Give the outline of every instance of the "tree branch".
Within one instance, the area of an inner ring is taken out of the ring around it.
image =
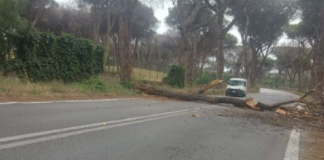
[[[235,24],[238,20],[239,19],[235,17],[230,24],[226,26],[223,30],[223,34],[226,35],[226,34]]]

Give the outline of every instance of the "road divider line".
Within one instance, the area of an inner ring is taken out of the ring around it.
[[[291,133],[287,146],[285,155],[284,160],[298,160],[299,158],[299,147],[300,135],[300,131],[299,129],[295,129],[291,131]]]
[[[71,131],[76,130],[84,129],[93,127],[97,127],[105,125],[109,125],[118,123],[122,123],[127,122],[139,120],[149,118],[162,116],[179,113],[184,112],[195,111],[193,110],[207,109],[207,107],[203,107],[205,108],[198,108],[182,110],[178,111],[168,112],[150,115],[137,117],[110,121],[97,123],[85,125],[78,126],[65,128],[58,129],[46,131],[39,132],[21,135],[14,136],[8,137],[0,138],[0,143],[2,142],[6,142],[11,141],[34,137],[47,135],[50,134],[54,134]]]
[[[175,116],[180,115],[197,112],[203,109],[208,109],[206,108],[197,108],[193,109],[174,112],[172,112],[169,114],[165,114],[161,116],[155,117],[157,116],[144,119],[140,119],[135,121],[128,121],[123,123],[119,123],[110,125],[107,126],[107,125],[95,128],[91,128],[87,129],[74,131],[60,134],[43,137],[27,140],[0,145],[0,151],[6,149],[8,149],[23,146],[42,142],[59,139],[78,135],[97,131],[105,130],[113,128],[125,126],[129,125],[142,123],[166,118]]]

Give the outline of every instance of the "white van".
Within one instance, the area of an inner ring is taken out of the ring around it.
[[[226,96],[234,96],[245,97],[247,92],[247,81],[246,79],[238,78],[231,78],[227,83],[226,92]]]

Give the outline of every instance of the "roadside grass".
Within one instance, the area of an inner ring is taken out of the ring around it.
[[[88,80],[67,84],[63,83],[62,81],[42,82],[36,83],[26,82],[16,77],[7,77],[0,75],[0,97],[5,100],[7,96],[7,98],[27,100],[30,98],[36,97],[42,99],[56,99],[87,98],[96,98],[94,97],[102,98],[116,96],[135,96],[139,94],[134,91],[128,89],[124,87],[114,78],[106,78],[109,76],[103,76],[93,77]]]

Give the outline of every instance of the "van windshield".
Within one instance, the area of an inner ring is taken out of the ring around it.
[[[233,86],[246,86],[246,81],[234,80],[230,80],[229,82],[228,80],[228,85]]]

